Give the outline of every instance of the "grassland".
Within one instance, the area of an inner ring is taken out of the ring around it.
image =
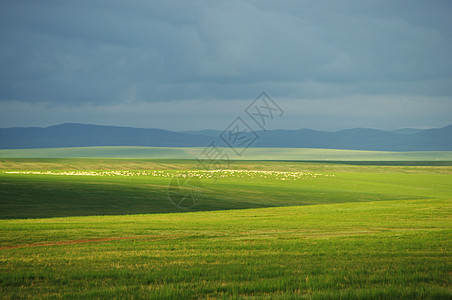
[[[249,148],[240,156],[235,155],[229,148],[223,148],[223,151],[229,152],[231,159],[238,160],[292,160],[301,161],[306,160],[310,161],[314,160],[321,161],[452,161],[452,151],[422,151],[400,152],[378,151],[343,150],[329,149],[287,148]],[[124,146],[122,147],[88,147],[36,149],[0,149],[0,158],[7,158],[106,158],[142,158],[165,159],[183,159],[204,158],[202,152],[206,149],[202,147],[128,147]]]
[[[198,162],[191,160],[86,158],[82,159],[5,159],[0,160],[0,293],[5,299],[26,298],[141,298],[162,299],[211,298],[362,298],[451,299],[452,241],[451,205],[452,201],[452,167],[448,163],[404,162],[380,163],[376,162],[332,163],[285,161],[235,161],[230,168],[236,171],[218,172],[216,176],[204,171],[195,171]],[[199,203],[187,210],[175,207],[168,201],[167,188],[172,178],[195,173],[203,185],[203,196]]]
[[[172,162],[168,160],[59,159],[1,159],[0,164],[0,218],[33,218],[48,217],[178,212],[185,211],[173,205],[168,198],[168,186],[174,177],[189,176],[197,166],[197,161],[181,160]],[[229,173],[216,172],[214,179],[208,171],[199,171],[198,177],[203,188],[202,201],[189,209],[193,211],[288,206],[350,202],[418,199],[427,199],[433,197],[449,198],[452,193],[452,166],[401,166],[355,165],[331,163],[291,162],[265,162],[237,161],[230,167],[236,171]],[[81,174],[85,171],[97,172],[98,176],[54,175],[73,170]],[[122,175],[110,176],[112,171],[131,170],[129,176]],[[166,170],[155,174],[149,172],[144,174],[142,170]],[[22,172],[35,170],[40,174],[25,174]]]
[[[450,299],[451,248],[450,203],[442,200],[403,200],[377,202],[336,204],[294,207],[173,214],[91,217],[81,217],[1,221],[1,292],[5,298],[41,297],[90,298],[142,298],[161,299],[251,297],[288,298],[292,297],[321,298],[363,298]]]

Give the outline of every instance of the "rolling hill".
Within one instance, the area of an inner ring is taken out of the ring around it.
[[[164,147],[206,147],[211,141],[216,140],[218,146],[227,146],[219,137],[222,131],[209,130],[177,132],[160,129],[149,129],[125,127],[68,123],[44,128],[38,127],[20,127],[0,129],[0,149],[17,149],[73,147],[114,146],[141,146]],[[318,131],[309,129],[256,131],[258,138],[250,147],[301,148],[343,149],[354,150],[395,151],[452,151],[452,124],[440,129],[388,131],[364,128],[359,128],[330,132]]]
[[[0,148],[5,149],[49,148],[68,147],[114,146],[148,146],[171,147],[192,147],[206,144],[212,139],[209,137],[175,132],[159,129],[149,129],[125,127],[82,124],[72,123],[67,123],[46,128],[34,127],[30,127],[26,128],[22,127],[0,129]]]

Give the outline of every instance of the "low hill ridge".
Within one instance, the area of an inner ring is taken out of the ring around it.
[[[47,127],[17,127],[0,129],[0,149],[16,149],[101,146],[142,146],[165,147],[204,147],[214,140],[217,146],[227,146],[219,137],[222,131],[212,130],[206,130],[178,132],[155,128],[149,129],[128,127],[71,123],[66,123]],[[441,128],[413,130],[411,133],[364,128],[355,128],[332,132],[318,131],[310,129],[257,131],[259,138],[250,147],[311,148],[360,150],[389,151],[452,151],[452,125]]]

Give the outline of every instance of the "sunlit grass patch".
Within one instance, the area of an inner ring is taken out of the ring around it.
[[[451,211],[451,202],[444,200],[408,200],[257,209],[169,214],[61,218],[22,220],[1,220],[0,279],[0,291],[9,298],[51,297],[116,298],[265,298],[405,298],[449,299],[452,294],[450,274],[451,260],[451,225],[448,221]],[[9,247],[4,246],[23,246],[31,243],[31,247]]]

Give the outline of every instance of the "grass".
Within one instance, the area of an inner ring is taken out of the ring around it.
[[[241,156],[234,155],[231,149],[225,148],[221,149],[230,155],[228,156],[234,160],[288,160],[347,161],[452,161],[452,151],[422,151],[400,152],[347,150],[327,149],[295,148],[249,148],[245,150]],[[132,147],[122,146],[120,147],[97,147],[53,148],[31,149],[0,149],[0,157],[5,158],[84,158],[88,157],[93,158],[143,158],[166,159],[186,159],[201,158],[206,157],[201,153],[206,149],[202,147]]]
[[[110,215],[148,213],[164,213],[186,211],[173,205],[168,199],[168,188],[173,178],[190,175],[194,171],[187,171],[196,167],[196,161],[183,160],[175,161],[172,165],[166,160],[59,159],[2,159],[0,163],[0,204],[0,218],[29,218],[94,215]],[[349,202],[436,198],[447,199],[452,193],[452,166],[405,166],[351,165],[301,162],[264,162],[238,161],[232,167],[237,171],[217,173],[215,179],[209,178],[211,172],[198,171],[203,189],[202,199],[190,211],[288,206]],[[130,172],[142,176],[60,176],[45,174],[50,170],[56,174],[70,170],[78,171],[88,169],[100,173],[128,168],[138,169]],[[153,175],[149,172],[144,175],[143,170],[149,169],[168,168],[169,165],[174,169]],[[40,174],[21,174],[25,170],[45,170]],[[280,176],[276,171],[284,172]],[[20,173],[6,173],[11,171]]]
[[[213,179],[210,172],[196,171],[197,162],[192,160],[83,158],[33,159],[0,159],[0,292],[4,299],[31,298],[121,298],[180,299],[216,298],[401,299],[451,299],[452,241],[452,166],[414,162],[373,162],[339,163],[284,161],[234,161],[231,172],[217,172]],[[190,175],[200,179],[204,188],[203,196],[198,204],[188,210],[181,210],[168,201],[167,188],[172,179]],[[62,175],[83,173],[90,175]]]
[[[350,203],[293,207],[168,214],[62,218],[1,221],[1,291],[5,298],[37,297],[42,298],[143,298],[160,299],[189,298],[243,298],[254,297],[289,298],[293,297],[320,298],[364,298],[449,299],[451,295],[451,247],[450,200],[400,200],[393,201]],[[60,243],[73,240],[73,244]]]

